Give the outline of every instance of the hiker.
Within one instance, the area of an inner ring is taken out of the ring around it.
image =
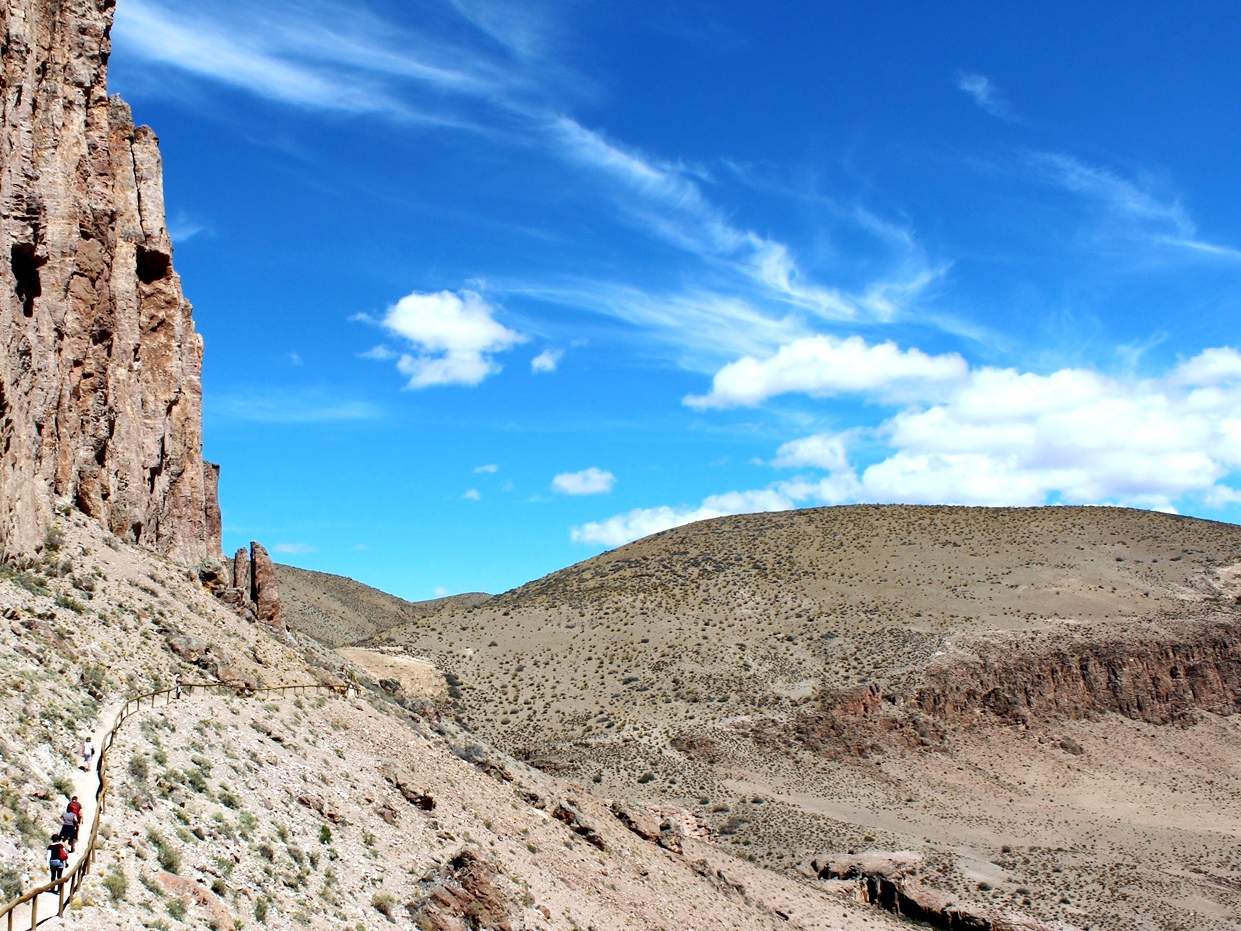
[[[82,760],[82,764],[79,768],[83,771],[89,771],[95,755],[95,749],[90,738],[88,738],[78,752]]]
[[[59,879],[68,863],[68,855],[60,839],[60,834],[53,834],[48,848],[49,854],[50,881],[54,882]]]
[[[69,842],[69,851],[74,853],[79,831],[80,815],[68,807],[61,817],[60,839]]]
[[[67,807],[67,810],[72,812],[77,816],[80,824],[82,816],[82,807],[76,795],[73,795]]]
[[[182,677],[179,673],[175,678],[175,699],[180,699],[182,696]]]

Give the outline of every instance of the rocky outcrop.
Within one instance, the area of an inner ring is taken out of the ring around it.
[[[255,611],[259,621],[281,632],[285,632],[286,628],[280,602],[278,581],[274,565],[267,551],[261,544],[251,541],[252,600],[255,605]]]
[[[956,896],[924,885],[916,877],[922,858],[907,852],[885,853],[872,852],[858,855],[819,855],[802,864],[797,870],[808,878],[855,882],[857,899],[922,924],[947,931],[1053,931],[1050,926],[1024,915],[998,912],[983,905],[960,901]],[[1072,931],[1069,926],[1057,922],[1058,931]]]
[[[497,864],[477,847],[471,845],[464,848],[440,868],[426,873],[419,883],[432,889],[422,900],[409,901],[405,907],[415,926],[430,931],[466,931],[471,928],[486,928],[498,931],[513,931],[524,926],[519,905],[505,888],[507,884]]]
[[[233,563],[233,587],[244,593],[247,601],[252,601],[252,584],[251,563],[248,550],[243,546],[237,550]]]
[[[0,0],[2,115],[0,126],[0,373],[0,546],[7,555],[34,552],[42,543],[57,498],[70,501],[118,535],[189,564],[219,555],[218,469],[203,464],[201,428],[201,342],[172,264],[172,247],[165,224],[160,153],[156,136],[148,127],[135,127],[128,106],[105,91],[114,0]]]
[[[1057,716],[1080,717],[1108,711],[1148,723],[1165,724],[1184,719],[1197,709],[1228,715],[1241,711],[1241,624],[1235,618],[1193,622],[1169,622],[1147,629],[1085,631],[1053,637],[1018,635],[972,640],[928,666],[914,703],[925,712],[941,718],[984,711],[1018,722]]]
[[[240,688],[254,689],[258,687],[258,680],[241,670],[234,659],[226,651],[198,636],[186,634],[172,634],[166,640],[171,651],[186,663],[194,664],[216,678],[222,684]]]
[[[217,596],[232,606],[241,614],[251,620],[263,623],[281,635],[287,634],[274,564],[265,548],[257,542],[252,541],[249,550],[243,547],[238,550],[233,558],[231,575],[232,587],[217,592]]]

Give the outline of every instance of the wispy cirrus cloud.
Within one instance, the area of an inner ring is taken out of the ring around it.
[[[623,212],[675,246],[702,258],[727,264],[734,273],[758,288],[755,296],[791,311],[830,321],[860,321],[891,320],[909,307],[917,297],[943,270],[929,266],[920,250],[906,240],[890,277],[881,278],[856,293],[816,283],[799,265],[789,245],[733,223],[725,212],[704,195],[699,178],[685,166],[653,159],[613,141],[563,115],[551,124],[562,155],[616,183],[607,187]]]
[[[155,66],[190,74],[291,106],[356,114],[375,114],[395,119],[465,127],[476,124],[456,108],[442,105],[433,95],[502,103],[528,83],[521,74],[473,49],[396,27],[355,5],[320,2],[257,4],[241,2],[206,2],[189,11],[158,0],[131,0],[118,6],[113,36],[118,48]]]
[[[1177,196],[1156,191],[1154,183],[1124,176],[1113,170],[1088,164],[1063,153],[1037,152],[1029,154],[1029,162],[1043,179],[1102,208],[1099,235],[1114,239],[1138,239],[1161,246],[1184,250],[1204,258],[1224,259],[1230,262],[1241,261],[1241,249],[1203,240],[1192,215]]]
[[[314,424],[374,420],[383,417],[383,409],[372,402],[342,400],[331,393],[320,389],[297,390],[293,389],[257,388],[247,392],[213,393],[206,396],[204,403],[205,415],[214,418],[274,424]]]
[[[293,542],[291,543],[279,543],[273,544],[271,548],[273,552],[281,554],[294,555],[314,553],[318,551],[316,547],[303,542]]]
[[[684,294],[663,300],[664,309],[646,315],[630,301],[601,300],[596,306],[637,324],[647,317],[667,317],[666,309],[676,303],[697,308],[683,327],[660,327],[669,339],[697,349],[704,337],[749,315],[759,332],[787,326],[791,318],[824,321],[878,322],[894,320],[914,306],[924,289],[942,274],[907,235],[903,242],[885,241],[893,257],[888,270],[861,286],[844,287],[822,281],[803,266],[791,244],[737,222],[705,193],[711,175],[700,167],[650,155],[587,127],[566,113],[563,89],[582,80],[565,81],[562,66],[547,51],[556,46],[556,17],[540,6],[502,4],[489,0],[448,0],[422,33],[398,26],[356,5],[325,1],[264,3],[209,0],[190,11],[174,9],[169,0],[130,0],[119,8],[114,36],[117,46],[156,71],[174,71],[294,107],[424,123],[488,133],[572,167],[579,177],[613,205],[618,217],[702,264]],[[461,18],[475,31],[433,27],[447,14]],[[594,291],[608,290],[608,282],[597,282]]]
[[[984,112],[1002,119],[1013,119],[1012,108],[1002,93],[986,75],[968,72],[959,72],[957,76],[957,87],[970,97]]]

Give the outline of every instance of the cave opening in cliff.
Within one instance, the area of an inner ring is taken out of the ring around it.
[[[171,268],[171,257],[163,252],[144,248],[140,246],[137,250],[137,273],[141,282],[149,284],[167,277]]]
[[[47,260],[38,256],[34,245],[29,243],[15,243],[11,249],[11,267],[15,281],[15,291],[22,304],[23,314],[27,317],[33,316],[34,300],[42,295],[40,268]]]

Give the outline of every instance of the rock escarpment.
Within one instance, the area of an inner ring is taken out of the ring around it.
[[[201,401],[202,343],[172,264],[172,245],[165,225],[160,152],[151,128],[134,126],[128,105],[106,94],[106,71],[114,0],[0,0],[2,119],[0,127],[0,363],[0,548],[9,555],[32,551],[41,544],[57,498],[71,502],[118,535],[190,564],[219,555],[218,468],[202,460]]]
[[[1012,635],[970,639],[965,655],[943,657],[929,666],[914,701],[920,709],[941,718],[984,711],[1018,722],[1055,716],[1075,718],[1106,711],[1149,723],[1166,724],[1186,718],[1196,709],[1227,715],[1241,711],[1241,623],[1237,617],[1222,615],[1199,621],[1167,622],[1149,629],[1087,631],[1050,637]]]

